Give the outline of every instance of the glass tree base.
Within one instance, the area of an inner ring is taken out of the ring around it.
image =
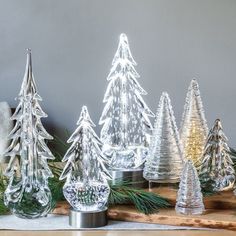
[[[82,228],[94,228],[101,227],[107,225],[108,221],[107,218],[107,208],[102,209],[104,210],[98,211],[93,211],[87,212],[77,211],[71,208],[69,214],[69,225],[75,228],[81,229]]]
[[[201,207],[193,208],[184,207],[176,206],[175,209],[177,213],[187,215],[199,215],[204,214],[202,213],[206,210],[205,209]]]
[[[110,175],[112,176],[111,185],[114,185],[119,184],[124,182],[127,183],[131,183],[129,184],[133,187],[140,188],[144,188],[148,187],[148,183],[143,177],[143,170],[141,169],[133,169],[131,170],[109,170]]]
[[[28,191],[24,191],[20,200],[20,201],[15,202],[9,201],[11,202],[7,202],[7,199],[5,195],[5,204],[16,217],[27,219],[34,219],[47,216],[47,214],[51,211],[52,207],[52,202],[51,204],[52,199],[50,190],[46,188],[44,189],[40,189],[36,187],[32,187],[31,191],[27,192]]]

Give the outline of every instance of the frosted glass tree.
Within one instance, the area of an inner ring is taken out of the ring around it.
[[[101,117],[99,124],[103,126],[101,132],[101,139],[104,144],[102,152],[110,158],[110,168],[123,170],[139,168],[142,165],[146,156],[146,151],[149,142],[152,126],[148,116],[153,116],[153,114],[143,100],[142,96],[147,94],[145,90],[140,85],[137,80],[139,76],[134,67],[136,64],[131,54],[126,34],[121,34],[118,47],[113,60],[111,69],[107,79],[109,82],[103,101],[106,104]]]
[[[177,213],[185,214],[189,215],[196,214],[202,214],[205,209],[204,207],[203,200],[203,196],[202,196],[200,183],[198,178],[198,174],[191,160],[189,160],[185,162],[185,163],[178,192],[177,195],[177,200],[175,208]]]
[[[222,191],[232,189],[234,185],[235,179],[235,172],[233,167],[233,163],[230,154],[230,150],[227,144],[227,138],[223,132],[221,121],[217,118],[214,124],[208,135],[206,144],[204,150],[202,162],[200,170],[200,177],[204,188],[204,183],[206,184],[210,182],[213,186],[212,186],[214,191]]]
[[[86,106],[83,106],[81,114],[77,124],[78,126],[74,132],[68,140],[68,143],[73,143],[67,151],[62,161],[67,162],[60,177],[61,180],[66,179],[63,189],[64,196],[73,208],[78,211],[96,211],[104,209],[108,200],[110,190],[107,179],[111,178],[106,168],[107,160],[102,154],[100,147],[102,144],[92,127],[96,127],[95,126],[90,117]]]
[[[151,182],[165,182],[170,183],[179,182],[183,167],[183,162],[179,136],[171,103],[170,99],[167,93],[163,92],[161,96],[157,112],[153,133],[151,140],[149,152],[145,165],[144,172],[144,177]]]
[[[45,139],[52,139],[43,126],[40,119],[48,116],[43,111],[38,102],[42,100],[38,93],[32,71],[31,51],[28,48],[27,53],[27,60],[25,73],[20,92],[18,96],[19,103],[11,119],[16,121],[14,127],[9,136],[12,141],[5,154],[6,157],[10,157],[8,166],[5,173],[9,178],[9,183],[6,189],[4,197],[5,203],[15,215],[24,218],[35,218],[47,215],[47,214],[51,209],[51,192],[49,188],[47,179],[53,176],[51,171],[47,163],[47,159],[55,159],[45,142]],[[19,175],[16,171],[18,166],[17,161],[18,157],[20,164]]]
[[[186,159],[191,159],[197,168],[201,163],[201,159],[206,139],[208,133],[208,129],[204,113],[202,101],[200,95],[199,87],[197,82],[194,78],[190,84],[187,95],[182,120],[180,131],[180,137],[183,148],[183,154]]]

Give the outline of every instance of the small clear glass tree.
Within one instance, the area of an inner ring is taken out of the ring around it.
[[[223,131],[220,119],[216,119],[214,125],[210,131],[207,138],[206,144],[204,150],[199,176],[202,181],[202,185],[206,184],[210,182],[212,185],[214,191],[223,191],[232,189],[234,185],[235,179],[235,173],[232,160],[230,154],[230,150],[227,144],[227,138],[223,132]]]
[[[178,192],[177,195],[177,199],[175,208],[177,213],[185,214],[188,215],[197,214],[201,214],[205,211],[203,200],[203,196],[202,196],[200,183],[196,169],[193,164],[191,160],[187,160],[185,163]]]
[[[204,113],[203,105],[201,100],[199,87],[197,82],[194,78],[190,84],[187,95],[183,114],[182,119],[180,131],[180,138],[183,148],[183,157],[192,160],[195,166],[198,167],[201,163],[201,159],[206,139],[208,133],[208,129]]]
[[[179,182],[183,167],[183,163],[182,154],[180,143],[179,136],[171,103],[170,99],[167,93],[163,92],[161,96],[157,112],[153,133],[151,140],[150,146],[149,153],[147,157],[144,169],[144,177],[151,182],[161,182],[170,183]]]
[[[125,34],[121,34],[117,51],[112,62],[112,67],[107,78],[109,82],[104,98],[103,102],[106,103],[105,107],[101,116],[99,124],[103,126],[101,132],[101,139],[104,143],[103,148],[103,153],[109,157],[110,161],[110,168],[120,170],[134,169],[140,167],[143,163],[146,156],[146,152],[148,145],[152,128],[152,126],[148,116],[153,116],[153,114],[143,100],[142,96],[147,94],[145,90],[140,85],[137,80],[139,76],[134,67],[137,65],[132,56],[129,46],[127,37]]]
[[[4,174],[10,179],[4,195],[4,200],[6,205],[16,216],[24,218],[36,218],[46,216],[51,209],[51,192],[49,188],[47,179],[53,176],[51,171],[47,163],[47,159],[55,159],[45,142],[45,139],[52,139],[43,126],[41,122],[41,118],[47,117],[38,103],[42,100],[37,91],[35,82],[32,71],[31,51],[28,48],[27,53],[27,57],[26,70],[20,92],[18,97],[19,103],[11,119],[16,121],[14,127],[9,136],[12,140],[5,154],[6,157],[10,157],[9,164]],[[20,165],[17,164],[18,157]],[[16,170],[20,166],[18,173]]]
[[[73,208],[78,211],[96,211],[103,210],[106,206],[110,191],[108,180],[110,177],[109,173],[106,168],[107,161],[106,157],[102,155],[100,148],[102,144],[92,127],[96,127],[95,126],[90,117],[86,106],[83,106],[79,119],[77,123],[78,127],[77,128],[68,140],[68,143],[73,143],[67,151],[62,161],[67,162],[60,177],[60,180],[67,179],[63,188],[64,196]]]

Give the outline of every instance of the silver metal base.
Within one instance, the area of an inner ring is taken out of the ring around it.
[[[107,217],[107,208],[105,208],[105,209],[101,211],[91,212],[83,212],[77,211],[73,209],[70,209],[69,218],[69,225],[76,228],[94,228],[101,227],[107,225],[108,222]]]
[[[134,170],[136,169],[132,170],[109,170],[109,174],[110,173],[112,177],[111,184],[113,185],[124,182],[130,182],[132,187],[143,188],[144,188],[148,187],[148,183],[143,177],[143,170],[141,169]]]

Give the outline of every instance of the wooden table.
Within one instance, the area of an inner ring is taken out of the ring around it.
[[[145,236],[199,236],[228,236],[235,235],[235,232],[231,231],[226,231],[222,230],[218,231],[204,231],[198,230],[200,231],[192,230],[193,231],[188,230],[184,230],[178,231],[174,230],[170,230],[168,231],[102,231],[98,232],[90,231],[40,231],[0,231],[0,235],[3,236],[121,236],[119,235],[126,236],[143,236],[145,233]]]

